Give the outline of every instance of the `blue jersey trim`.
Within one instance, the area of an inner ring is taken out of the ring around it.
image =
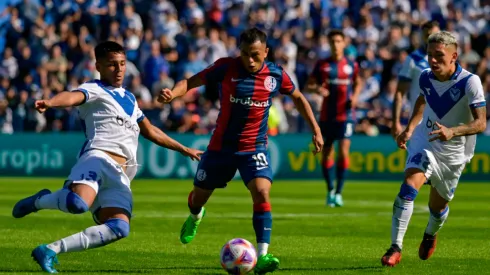
[[[470,106],[470,108],[474,109],[482,107],[485,107],[486,106],[486,102],[485,101],[481,101],[483,102],[479,102],[468,105]]]

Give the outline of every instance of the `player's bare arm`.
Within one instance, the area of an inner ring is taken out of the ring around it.
[[[396,138],[402,131],[402,127],[400,123],[401,111],[402,107],[403,99],[406,93],[410,88],[411,83],[408,81],[403,80],[399,80],[392,107],[392,125],[391,132],[392,136],[396,139]]]
[[[458,136],[464,136],[478,134],[483,132],[486,128],[486,106],[482,106],[484,107],[471,108],[471,110],[474,120],[469,123],[449,128],[435,121],[436,126],[440,129],[431,132],[429,134],[431,137],[429,141],[433,141],[437,140],[446,141]]]
[[[426,103],[424,95],[420,95],[417,99],[416,104],[415,102],[414,110],[408,124],[406,129],[397,137],[397,143],[399,148],[403,149],[407,149],[406,143],[407,143],[411,136],[415,128],[422,119],[423,118],[423,114]]]
[[[44,113],[48,108],[63,108],[75,106],[82,104],[86,99],[84,93],[80,91],[76,91],[70,92],[65,91],[58,94],[51,99],[43,100],[37,100],[35,103],[35,107],[40,113]]]
[[[320,128],[317,123],[310,105],[304,96],[299,90],[295,90],[291,95],[291,97],[297,109],[305,120],[307,121],[314,134],[313,137],[313,142],[315,146],[314,154],[321,152],[323,148],[324,143]]]
[[[141,135],[152,142],[158,145],[172,150],[177,151],[184,155],[189,157],[193,160],[200,160],[200,156],[202,155],[202,151],[186,147],[175,140],[171,138],[158,128],[151,124],[151,122],[145,117],[142,121],[138,123],[141,131]]]
[[[162,103],[167,103],[173,100],[174,98],[183,96],[184,95],[190,90],[201,86],[205,84],[204,83],[202,79],[197,74],[187,79],[185,79],[180,81],[176,84],[172,90],[168,89],[163,89],[160,93],[157,100]]]
[[[356,107],[357,105],[358,99],[361,92],[363,83],[362,79],[358,74],[354,80],[353,86],[353,90],[354,92],[351,98],[351,103],[352,107]]]

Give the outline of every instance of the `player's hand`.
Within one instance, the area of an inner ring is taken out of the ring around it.
[[[394,124],[391,129],[391,134],[396,141],[397,139],[397,138],[400,134],[402,131],[402,125],[398,122]]]
[[[330,93],[328,89],[327,90],[328,85],[325,81],[321,86],[318,87],[318,94],[323,95],[321,96],[326,97],[330,95]]]
[[[429,136],[433,136],[428,140],[431,142],[437,140],[443,141],[447,141],[453,138],[454,137],[454,133],[451,129],[446,127],[438,122],[435,122],[435,125],[440,129],[436,130],[435,130],[429,133]]]
[[[195,161],[195,160],[199,160],[201,159],[201,155],[204,153],[203,151],[191,148],[185,147],[185,149],[180,153],[183,155],[190,158]]]
[[[312,138],[313,143],[315,147],[313,151],[312,151],[315,156],[318,153],[322,152],[324,144],[323,138],[321,133],[315,133]]]
[[[406,144],[410,138],[412,134],[411,132],[406,129],[399,135],[398,135],[396,139],[398,147],[406,150],[407,148]]]
[[[161,103],[168,103],[172,101],[175,97],[173,91],[167,88],[161,90],[158,96],[157,101]]]
[[[35,103],[35,109],[40,113],[44,113],[47,109],[51,107],[49,100],[36,100]]]

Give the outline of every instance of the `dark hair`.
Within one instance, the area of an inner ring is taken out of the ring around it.
[[[120,53],[125,54],[125,50],[124,49],[121,45],[116,42],[112,41],[106,41],[98,44],[95,48],[95,54],[96,60],[106,58],[109,53]]]
[[[266,43],[267,39],[267,37],[266,33],[262,31],[255,27],[250,29],[249,29],[241,33],[239,43],[253,44],[257,41],[259,41],[262,43]]]
[[[428,21],[424,23],[421,27],[422,30],[429,30],[435,27],[439,27],[440,26],[439,22],[435,20],[430,20],[432,21]]]
[[[330,40],[335,36],[339,35],[340,36],[344,39],[345,39],[345,35],[342,30],[334,29],[328,32],[330,33],[327,34],[327,38]]]

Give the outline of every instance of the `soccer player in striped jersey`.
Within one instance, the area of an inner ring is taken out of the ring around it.
[[[279,260],[268,252],[271,235],[272,223],[271,206],[269,194],[272,182],[272,172],[267,145],[268,116],[273,97],[279,93],[291,97],[302,116],[306,119],[313,131],[314,154],[322,150],[323,143],[322,134],[309,104],[303,95],[295,87],[287,73],[280,67],[266,60],[268,49],[266,45],[267,35],[255,27],[242,33],[240,37],[241,56],[234,58],[221,58],[204,70],[188,79],[177,83],[173,90],[162,90],[159,100],[165,102],[170,102],[173,98],[182,96],[190,89],[211,83],[218,83],[218,91],[221,108],[216,127],[208,147],[199,164],[194,181],[194,187],[188,198],[188,204],[191,214],[183,225],[180,236],[181,243],[187,244],[192,241],[205,214],[204,205],[216,188],[224,188],[238,170],[253,199],[253,226],[255,230],[259,257],[255,269],[255,273],[262,274],[276,270],[279,265]]]
[[[354,110],[358,96],[361,90],[361,79],[358,73],[358,66],[357,62],[349,60],[344,54],[345,46],[345,36],[341,30],[331,30],[328,35],[328,39],[332,55],[325,59],[319,60],[316,64],[313,71],[308,80],[308,90],[319,93],[324,97],[320,116],[320,127],[325,140],[322,162],[322,171],[327,184],[327,191],[326,205],[332,207],[339,206],[343,206],[342,192],[349,162],[350,138],[354,130]],[[339,141],[339,146],[336,167],[334,172],[334,152],[333,145],[335,141]],[[334,188],[334,175],[337,179],[337,184]]]

